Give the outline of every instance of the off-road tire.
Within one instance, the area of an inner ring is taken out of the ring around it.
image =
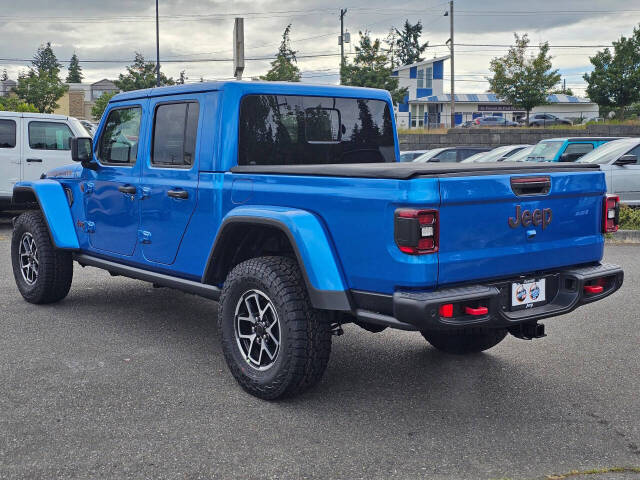
[[[21,294],[26,301],[35,304],[45,304],[58,302],[66,297],[70,289],[73,276],[73,260],[70,252],[57,249],[53,246],[46,223],[40,211],[29,211],[22,214],[15,220],[11,245],[11,255],[14,278],[17,286]],[[37,247],[38,259],[39,264],[37,278],[33,284],[28,284],[21,273],[20,254],[20,243],[23,237],[27,231],[31,235]]]
[[[229,274],[224,284],[219,303],[218,320],[224,356],[232,374],[243,389],[257,397],[269,400],[297,395],[319,382],[326,368],[330,354],[332,337],[328,313],[312,307],[298,264],[293,259],[285,257],[257,257],[239,264]],[[244,294],[253,288],[267,295],[275,308],[280,322],[280,346],[274,364],[265,371],[260,371],[251,366],[243,356],[236,340],[235,325],[236,306]]]
[[[477,353],[492,348],[501,342],[507,336],[507,329],[474,328],[473,329],[454,331],[442,331],[430,330],[421,332],[423,337],[435,348],[446,353],[459,355]]]

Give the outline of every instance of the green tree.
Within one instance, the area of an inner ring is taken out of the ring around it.
[[[407,19],[404,24],[402,30],[395,29],[396,36],[395,43],[395,52],[397,59],[399,65],[407,65],[425,60],[421,56],[428,46],[428,42],[420,44],[420,37],[422,33],[422,25],[420,21],[413,25]]]
[[[181,70],[179,74],[179,78],[176,80],[176,84],[180,85],[184,85],[186,80],[189,79],[187,78],[185,70]]]
[[[32,62],[33,66],[26,72],[21,73],[18,78],[17,86],[15,90],[19,98],[26,103],[31,104],[36,107],[39,112],[44,113],[51,113],[59,106],[57,102],[64,94],[68,88],[59,78],[59,74],[61,66],[52,50],[49,42],[45,45],[41,45],[38,49]]]
[[[74,53],[71,58],[68,69],[68,74],[66,78],[66,83],[81,83],[84,77],[77,55]]]
[[[17,97],[13,96],[7,97],[0,97],[0,111],[27,112],[31,112],[35,113],[39,111],[33,104],[26,103]]]
[[[368,31],[360,32],[359,45],[355,47],[356,54],[352,63],[348,62],[341,68],[341,84],[346,85],[367,87],[383,89],[390,91],[395,102],[400,102],[406,93],[406,89],[398,89],[398,79],[391,76],[392,70],[388,57],[381,47],[381,43],[380,39],[372,40]]]
[[[291,23],[285,29],[282,36],[282,40],[275,60],[271,62],[271,68],[266,75],[259,77],[263,80],[272,81],[282,81],[299,82],[301,77],[300,71],[296,64],[296,51],[292,50],[290,43],[290,39]]]
[[[108,93],[110,92],[104,92],[100,97],[96,99],[95,103],[92,108],[91,113],[94,119],[99,120],[104,112],[109,101],[117,92]]]
[[[528,123],[530,111],[536,106],[546,104],[548,95],[561,79],[557,70],[553,70],[548,42],[540,44],[538,53],[534,55],[527,52],[530,41],[526,33],[520,37],[516,32],[515,37],[515,45],[511,47],[505,56],[492,59],[489,68],[493,74],[493,78],[488,78],[490,88],[500,99],[509,103],[515,107],[526,111],[526,117]]]
[[[634,28],[633,35],[628,38],[623,36],[617,41],[613,41],[613,52],[607,47],[589,59],[594,68],[592,72],[585,74],[583,78],[587,83],[587,94],[591,100],[606,108],[617,109],[619,118],[623,120],[625,108],[636,102],[640,101],[640,28]]]
[[[135,58],[132,64],[126,67],[126,74],[120,74],[118,79],[114,81],[115,85],[122,91],[128,91],[148,88],[152,88],[156,86],[156,66],[155,62],[146,61],[141,53],[135,51]],[[161,71],[160,76],[160,85],[174,85],[175,81],[171,77],[167,77]]]

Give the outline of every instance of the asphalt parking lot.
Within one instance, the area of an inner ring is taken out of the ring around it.
[[[546,321],[548,337],[530,342],[509,338],[487,353],[466,357],[447,356],[430,347],[419,334],[388,330],[376,335],[348,325],[343,336],[334,339],[332,358],[324,379],[316,389],[296,399],[270,403],[250,397],[237,386],[225,365],[215,324],[217,304],[189,295],[77,266],[70,296],[58,305],[35,307],[23,301],[14,285],[9,258],[10,228],[6,216],[0,223],[0,478],[151,478],[292,479],[313,478],[368,479],[534,479],[570,471],[640,465],[640,246],[607,246],[606,260],[625,266],[625,286],[615,296],[562,317]],[[588,478],[638,478],[638,474],[626,472]]]

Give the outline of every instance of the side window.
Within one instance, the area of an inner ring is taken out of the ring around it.
[[[636,155],[637,159],[636,165],[640,165],[640,145],[639,145],[627,153],[628,154],[632,155]],[[0,136],[0,147],[2,141]]]
[[[457,154],[456,150],[447,150],[437,155],[437,157],[440,161],[441,162],[456,162],[457,160]]]
[[[98,157],[102,163],[108,164],[125,165],[132,165],[136,162],[138,146],[141,117],[141,107],[133,106],[135,107],[118,108],[110,111],[101,135],[98,147]]]
[[[199,105],[195,102],[184,102],[182,103],[160,104],[155,111],[151,160],[152,165],[164,167],[191,167],[194,162],[198,124]]]
[[[63,123],[51,122],[31,121],[28,126],[29,144],[31,149],[40,150],[70,150],[70,138],[74,137],[69,127]]]
[[[568,145],[564,153],[568,155],[583,155],[593,150],[593,145],[589,143],[576,143]]]
[[[0,120],[0,148],[15,148],[16,144],[16,125],[15,121],[11,120]]]

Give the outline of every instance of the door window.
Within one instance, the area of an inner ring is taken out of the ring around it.
[[[579,156],[583,155],[593,150],[593,145],[589,143],[577,143],[573,144],[569,144],[566,149],[564,153],[565,155]]]
[[[137,157],[138,146],[141,116],[141,108],[137,106],[114,109],[110,111],[101,136],[99,143],[98,157],[102,163],[120,165],[131,165],[135,164]]]
[[[16,144],[16,125],[15,121],[11,120],[0,120],[0,148],[15,148]]]
[[[627,154],[631,155],[635,155],[637,158],[636,165],[639,165],[640,163],[640,145],[627,152]],[[1,139],[0,142],[1,144]]]
[[[28,128],[29,140],[30,148],[36,150],[70,150],[70,140],[73,136],[73,134],[68,126],[63,123],[53,122],[31,121]]]
[[[154,122],[154,132],[151,162],[154,166],[167,167],[191,167],[194,162],[198,124],[199,105],[195,102],[161,104],[156,108]]]
[[[455,150],[447,150],[437,155],[437,157],[440,161],[441,162],[457,162],[457,151]]]

